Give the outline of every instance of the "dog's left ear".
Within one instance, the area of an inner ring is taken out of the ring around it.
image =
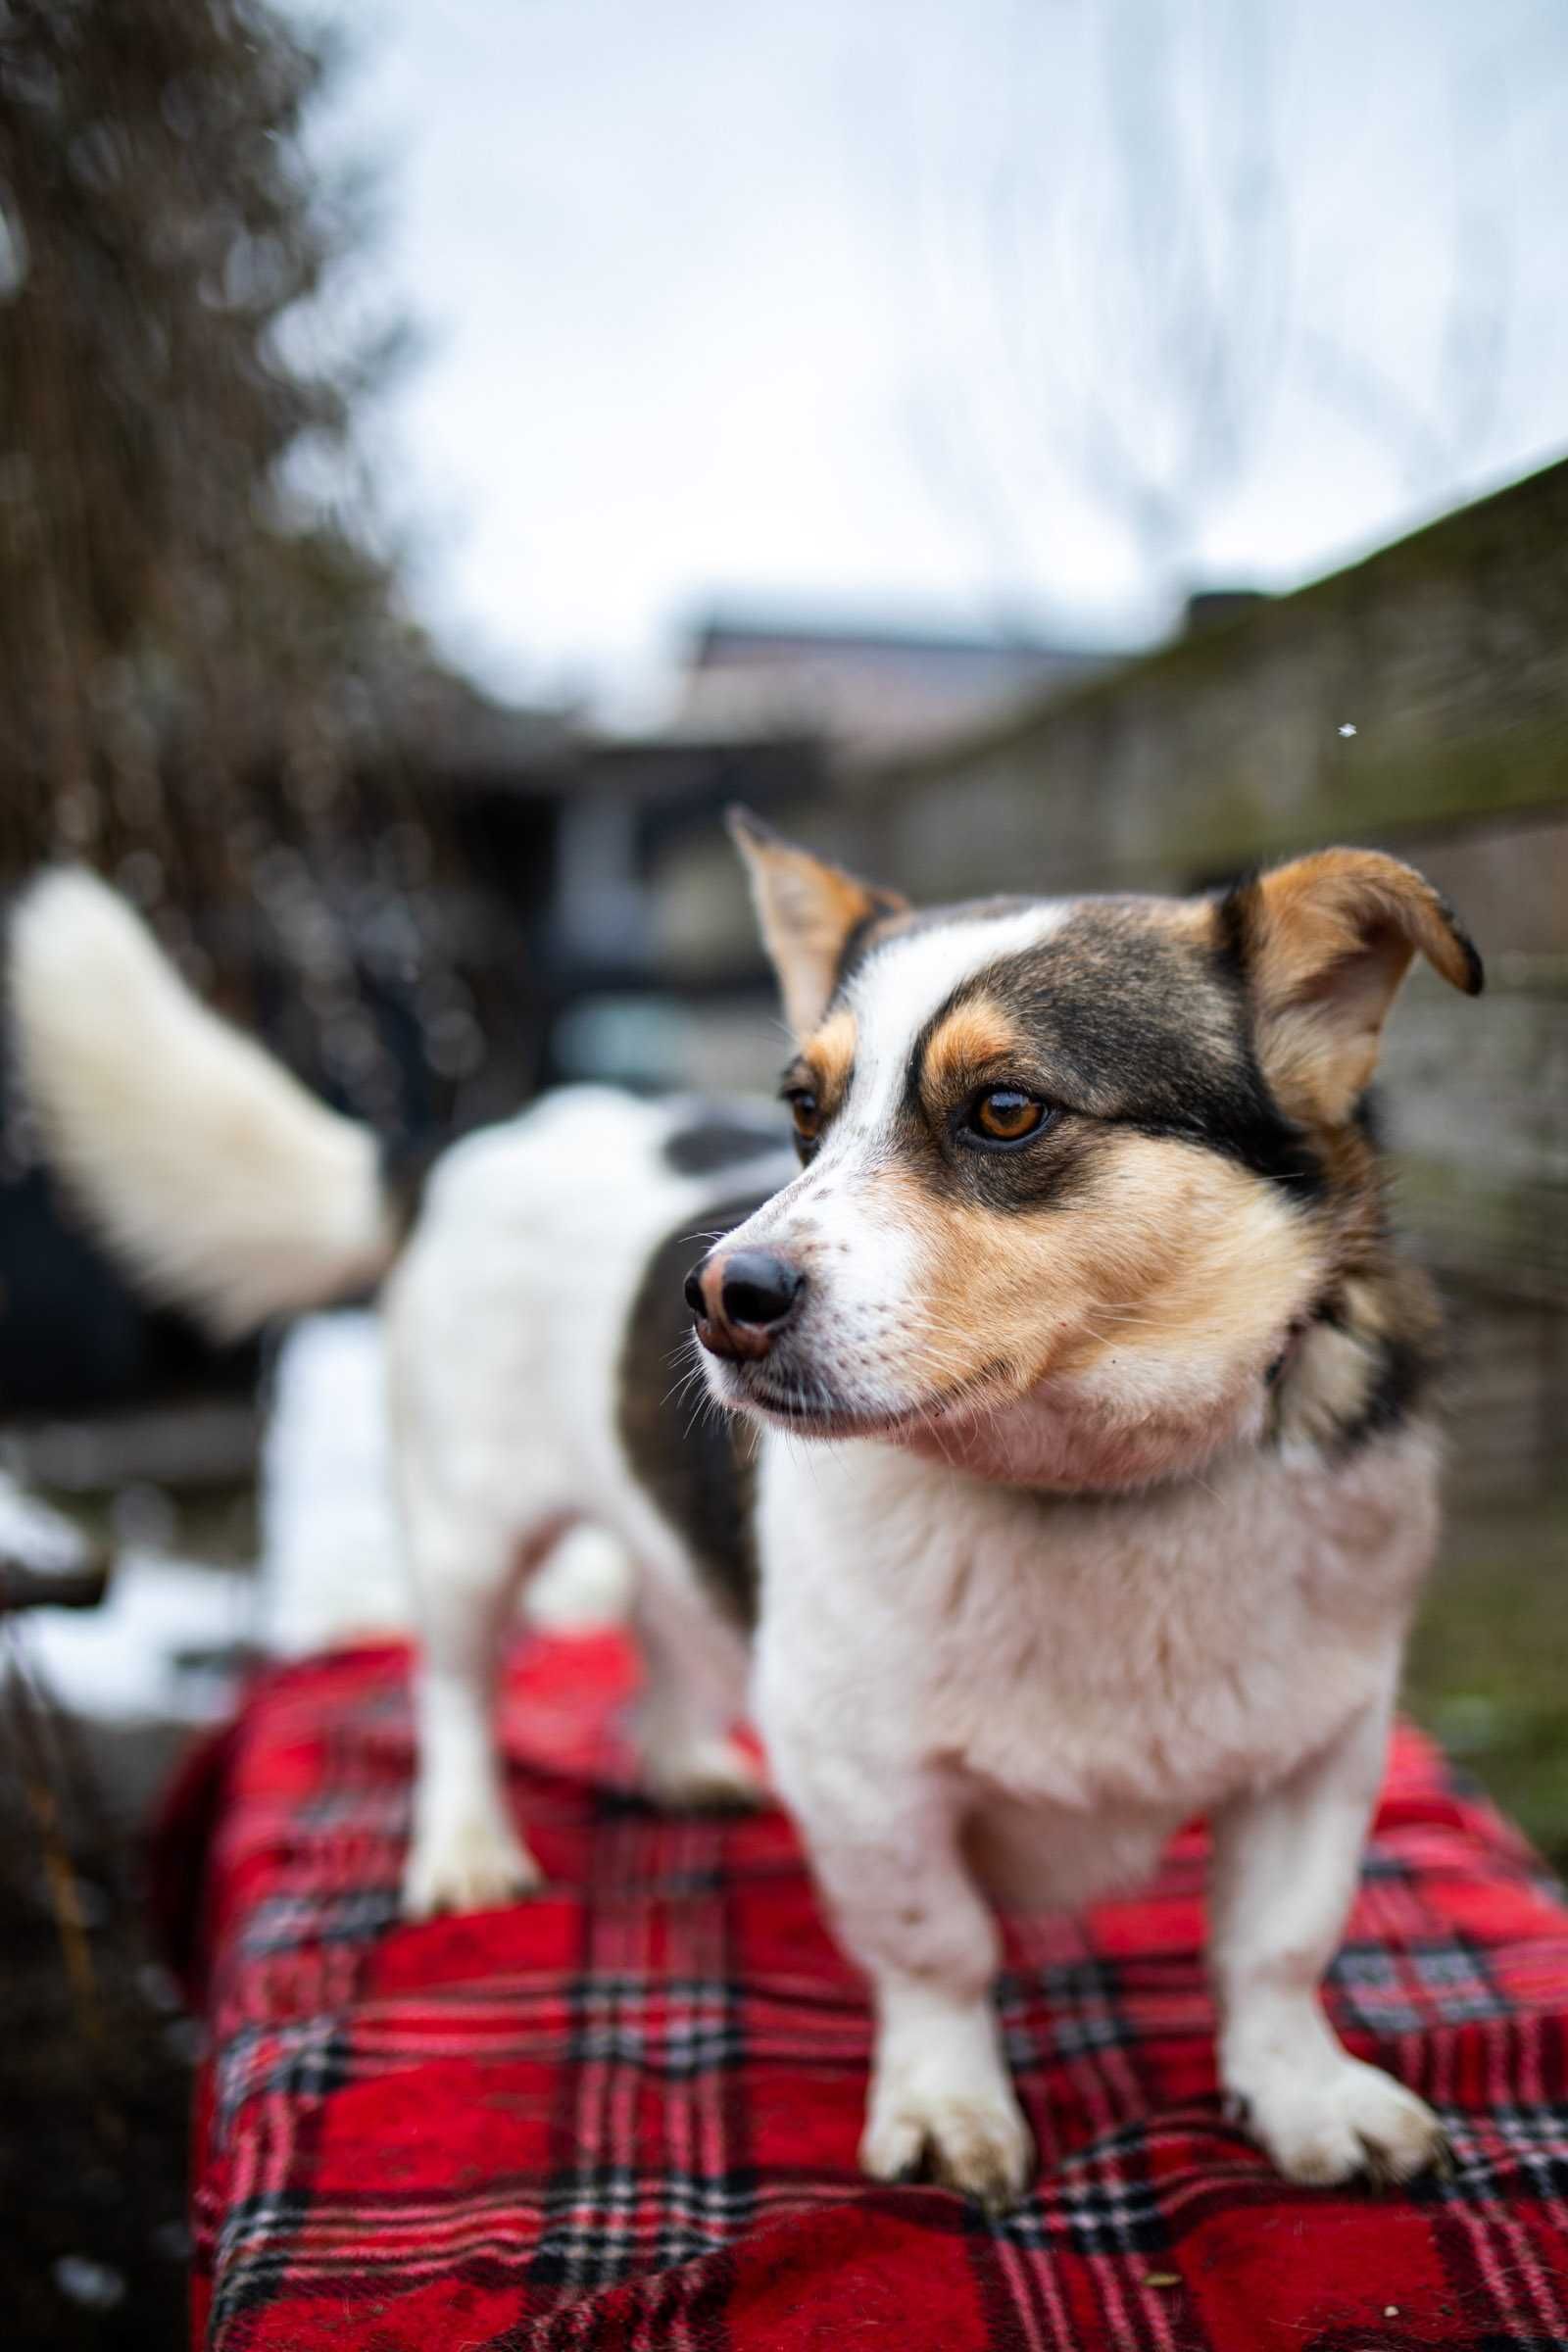
[[[1476,949],[1440,893],[1415,870],[1380,853],[1336,849],[1300,858],[1240,885],[1221,903],[1221,934],[1242,959],[1251,997],[1260,1064],[1284,1106],[1297,1116],[1340,1122],[1350,1114],[1374,1072],[1384,1020],[1413,956],[1420,951],[1448,983],[1472,997],[1483,988],[1483,966]]]
[[[898,894],[866,885],[847,872],[787,842],[748,810],[737,807],[727,811],[727,826],[747,867],[762,939],[779,981],[786,1019],[798,1041],[816,1027],[835,988],[846,949],[854,935],[878,917],[906,909],[907,902]]]

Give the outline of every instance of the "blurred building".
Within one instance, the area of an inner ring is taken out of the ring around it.
[[[1505,1405],[1490,1459],[1536,1476],[1559,1453],[1552,1419],[1568,1391],[1568,463],[1443,519],[1397,544],[1288,597],[1212,597],[1153,653],[1114,664],[1058,648],[960,649],[895,633],[747,630],[717,622],[699,638],[681,720],[642,741],[606,738],[561,716],[502,710],[444,686],[396,740],[368,756],[263,905],[238,896],[186,909],[200,961],[224,1002],[337,1100],[355,1102],[340,1059],[323,1056],[319,989],[303,991],[283,947],[300,926],[312,976],[323,930],[356,989],[355,1006],[323,1025],[367,1023],[392,1072],[390,1126],[436,1142],[454,1129],[507,1113],[543,1084],[589,1076],[643,1085],[765,1090],[784,1051],[772,992],[722,812],[737,800],[870,877],[897,882],[918,900],[1019,890],[1192,889],[1334,839],[1385,846],[1418,862],[1464,908],[1493,982],[1479,1005],[1463,1004],[1418,974],[1385,1058],[1405,1218],[1451,1286],[1485,1306],[1472,1319],[1508,1378],[1489,1388]],[[61,1241],[38,1183],[0,1191],[0,1395],[133,1394],[169,1354],[148,1355],[129,1306],[77,1236]],[[77,1253],[69,1314],[54,1252]]]
[[[814,734],[839,754],[872,757],[922,748],[972,729],[1030,697],[1036,697],[1101,672],[1120,657],[1020,635],[992,635],[778,620],[737,614],[713,614],[696,630],[686,663],[675,732],[742,736]]]

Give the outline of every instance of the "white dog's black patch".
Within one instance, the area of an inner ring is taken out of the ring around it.
[[[752,1119],[724,1104],[704,1105],[697,1114],[669,1134],[662,1147],[663,1163],[676,1174],[699,1176],[731,1171],[789,1148],[788,1128],[780,1117],[765,1122],[762,1113]]]
[[[720,1412],[700,1377],[691,1314],[683,1296],[684,1276],[716,1235],[732,1229],[756,1212],[768,1195],[753,1193],[693,1211],[651,1254],[627,1319],[616,1408],[618,1434],[632,1472],[664,1517],[685,1540],[711,1597],[731,1622],[749,1630],[756,1620],[758,1575],[752,1524],[756,1433],[750,1425]]]

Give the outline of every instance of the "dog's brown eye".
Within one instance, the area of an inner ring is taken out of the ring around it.
[[[821,1123],[821,1111],[817,1097],[808,1088],[791,1091],[788,1099],[792,1112],[797,1140],[803,1145],[811,1143],[816,1139]]]
[[[1046,1105],[1038,1099],[1016,1090],[1003,1088],[992,1090],[979,1098],[970,1113],[969,1124],[980,1136],[997,1143],[1017,1143],[1034,1134],[1046,1116]]]

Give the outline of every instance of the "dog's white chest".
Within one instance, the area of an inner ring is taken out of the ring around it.
[[[1156,1837],[1181,1817],[1281,1774],[1323,1742],[1387,1680],[1432,1536],[1433,1458],[1425,1442],[1412,1440],[1340,1473],[1258,1454],[1165,1494],[1096,1500],[1037,1497],[956,1479],[939,1468],[871,1446],[770,1451],[763,1479],[761,1530],[766,1597],[759,1662],[760,1712],[785,1747],[808,1739],[880,1773],[945,1765],[965,1777],[982,1808],[1073,1816],[1106,1835],[1117,1816]]]

